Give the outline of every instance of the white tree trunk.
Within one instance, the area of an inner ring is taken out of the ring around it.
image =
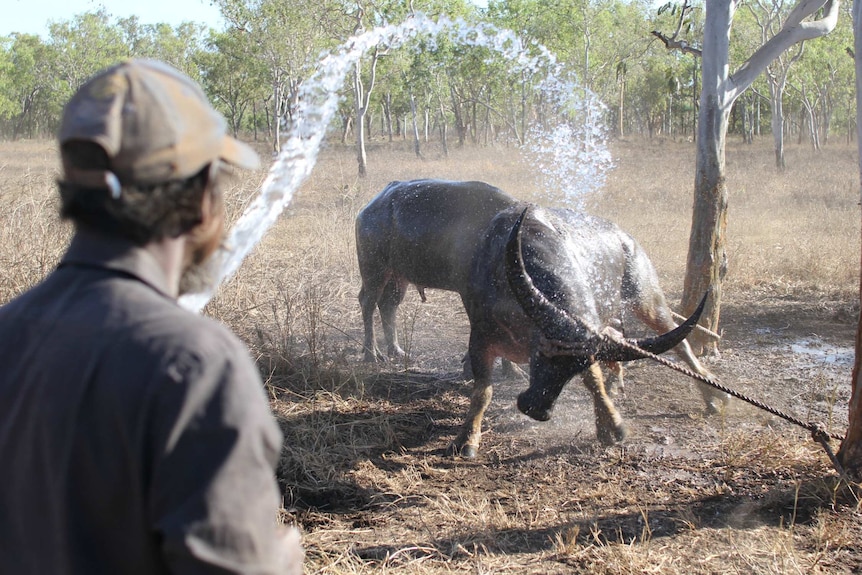
[[[847,432],[837,455],[839,460],[848,472],[858,478],[862,475],[862,318],[861,316],[856,331],[855,354],[855,360],[852,372],[852,390],[849,405],[849,424]],[[862,112],[862,55],[862,8],[862,0],[854,0],[853,9],[853,19],[855,62],[856,106],[858,118]],[[859,164],[860,192],[862,192],[862,122],[857,122],[857,145],[859,149]],[[860,274],[860,296],[862,296],[862,274]]]
[[[785,78],[777,78],[769,82],[770,99],[770,103],[772,115],[771,120],[771,127],[774,144],[774,149],[777,168],[782,171],[786,168],[784,152],[784,129],[783,98]]]
[[[354,95],[355,123],[358,171],[358,175],[363,178],[367,173],[367,158],[365,144],[365,125],[364,91],[361,76],[361,60],[358,60],[354,68]]]

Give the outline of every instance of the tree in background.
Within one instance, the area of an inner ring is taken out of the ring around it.
[[[802,57],[805,46],[804,42],[800,42],[797,46],[780,54],[765,67],[765,76],[769,97],[771,117],[771,128],[776,164],[776,168],[782,172],[786,167],[784,151],[784,133],[785,121],[783,104],[787,80],[792,65]],[[759,33],[759,44],[763,45],[782,29],[783,21],[789,10],[784,0],[757,0],[745,5]]]
[[[246,40],[244,32],[233,27],[224,32],[211,31],[206,43],[207,50],[200,51],[195,59],[200,71],[202,85],[214,104],[225,116],[235,137],[246,127],[255,132],[257,125],[255,102],[265,100],[269,92],[266,79],[269,71],[265,62],[253,56],[254,49]],[[247,118],[250,108],[252,118]]]
[[[847,432],[838,452],[837,457],[848,472],[858,479],[862,476],[862,317],[859,318],[855,346],[855,359],[852,375],[852,386],[849,407],[849,423]],[[862,58],[857,56],[862,53],[862,0],[854,0],[852,8],[854,41],[855,84],[857,117],[862,111]],[[862,196],[862,123],[857,123],[856,130],[857,144],[859,152],[859,168],[860,196]],[[860,298],[862,298],[862,273],[860,273]]]
[[[141,24],[138,17],[120,18],[117,24],[121,31],[124,43],[128,48],[129,55],[136,57],[151,58],[165,61],[200,83],[201,76],[197,58],[204,48],[204,39],[208,31],[204,25],[190,22],[181,23],[176,28],[164,23],[150,24]]]
[[[96,72],[132,55],[129,46],[125,43],[121,29],[112,23],[109,15],[103,8],[96,11],[77,15],[72,20],[52,23],[49,27],[50,33],[50,43],[54,50],[54,64],[52,72],[58,82],[58,96],[61,101],[67,101],[78,88]]]
[[[316,3],[313,10],[309,10],[308,3],[297,0],[214,0],[237,41],[244,41],[248,48],[244,53],[246,58],[257,58],[267,66],[270,95],[268,102],[273,153],[281,150],[281,132],[285,122],[289,122],[296,106],[296,99],[302,82],[310,76],[321,51],[335,43],[327,28],[331,25],[333,8],[325,1]]]
[[[188,23],[173,28],[165,24],[141,25],[136,18],[114,20],[103,8],[93,12],[82,13],[69,20],[50,23],[47,41],[35,35],[15,34],[0,41],[0,65],[5,62],[11,65],[0,77],[0,129],[6,126],[5,132],[16,138],[22,135],[41,136],[55,131],[63,105],[77,88],[97,71],[128,57],[147,57],[165,60],[193,77],[199,77],[198,68],[192,60],[200,49],[199,39],[203,31],[203,25]]]
[[[730,44],[731,28],[738,3],[734,0],[706,0],[705,26],[702,53],[702,80],[697,139],[694,202],[682,304],[683,313],[692,313],[704,293],[709,292],[710,296],[701,320],[707,328],[717,332],[720,315],[722,282],[727,270],[726,235],[728,192],[725,177],[725,142],[730,114],[735,101],[774,60],[795,44],[826,35],[836,26],[839,12],[839,0],[800,0],[788,15],[780,30],[760,47],[731,74],[730,69]],[[716,343],[697,332],[690,338],[695,350],[701,353],[715,349]]]
[[[54,126],[51,120],[59,117],[60,104],[51,98],[54,82],[51,68],[54,58],[50,47],[43,42],[38,36],[25,34],[15,34],[7,42],[8,48],[4,49],[0,61],[3,71],[0,75],[0,121],[10,122],[12,139],[17,139],[25,134],[30,137],[43,131],[51,130]]]
[[[0,79],[0,137],[44,137],[53,133],[70,86],[98,70],[98,62],[131,56],[156,57],[167,61],[199,81],[231,122],[232,129],[272,142],[274,150],[280,148],[281,130],[292,121],[299,87],[317,66],[322,52],[342,44],[354,33],[356,0],[322,0],[310,8],[297,0],[217,0],[227,25],[210,37],[200,24],[143,24],[136,18],[114,19],[102,9],[57,24],[45,39],[14,34],[0,41],[0,66],[14,58],[18,61]],[[668,51],[643,31],[656,29],[649,19],[656,12],[646,0],[641,0],[521,0],[491,0],[483,11],[467,0],[414,0],[412,8],[432,18],[441,15],[512,30],[530,50],[534,41],[550,48],[564,68],[590,84],[591,89],[609,106],[605,120],[621,136],[693,137],[700,90],[699,63],[690,54]],[[454,129],[461,145],[513,144],[522,141],[525,123],[543,120],[543,102],[530,78],[510,76],[511,65],[477,47],[439,44],[423,52],[421,71],[393,53],[378,63],[377,86],[369,94],[363,130],[374,127],[392,137],[411,125],[411,93],[416,111],[415,135],[438,134],[444,154]],[[804,121],[803,136],[809,136],[811,123],[823,142],[835,129],[849,135],[855,121],[855,107],[848,82],[851,60],[842,54],[847,42],[832,38],[841,28],[841,19],[837,30],[816,43],[809,43],[788,76],[786,136]],[[741,62],[761,44],[749,11],[741,10],[737,18],[730,62]],[[365,23],[366,27],[409,19],[409,6],[394,0],[364,0],[363,5],[374,14]],[[757,132],[761,126],[759,109],[768,99],[750,97],[747,114],[736,114],[729,131]],[[353,76],[341,87],[351,110],[342,115],[354,137]],[[697,35],[704,12],[695,6],[679,31]],[[664,9],[659,27],[673,31],[679,24],[672,9]],[[369,56],[365,56],[359,74],[366,91],[370,77]],[[758,80],[757,94],[769,93],[764,74]],[[764,104],[763,122],[768,126],[770,112]]]

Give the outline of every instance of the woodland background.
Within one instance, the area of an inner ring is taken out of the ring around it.
[[[298,90],[315,70],[322,53],[335,49],[356,33],[386,23],[400,23],[415,9],[432,18],[441,15],[513,31],[526,45],[543,44],[607,106],[605,122],[612,136],[694,137],[700,88],[697,43],[702,34],[704,10],[701,2],[661,5],[635,0],[493,0],[483,9],[466,0],[375,1],[321,0],[311,9],[299,0],[215,0],[228,24],[221,31],[190,22],[175,26],[114,17],[101,8],[51,23],[47,37],[16,33],[0,38],[0,139],[49,137],[55,133],[64,103],[90,75],[124,57],[150,57],[165,60],[201,83],[236,135],[255,141],[267,141],[275,152],[296,107]],[[435,132],[443,144],[521,143],[524,124],[536,115],[542,95],[531,91],[530,79],[509,76],[505,60],[483,48],[440,42],[389,51],[385,47],[363,58],[356,77],[347,77],[337,126],[343,140],[355,139],[355,123],[362,121],[366,137],[412,137],[420,154],[420,142]],[[771,131],[770,81],[787,73],[782,112],[786,137],[818,149],[833,139],[852,139],[856,123],[851,22],[846,3],[833,33],[795,47],[773,64],[735,104],[729,132],[748,140]],[[776,32],[793,6],[780,0],[743,2],[734,19],[730,67],[734,69]],[[688,50],[668,50],[653,31],[687,41]],[[357,113],[356,96],[365,107],[362,117]]]

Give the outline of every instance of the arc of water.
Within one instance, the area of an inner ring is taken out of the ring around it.
[[[567,97],[579,89],[571,82],[561,81],[555,57],[544,46],[534,45],[535,56],[530,56],[515,33],[488,25],[470,25],[459,19],[453,21],[442,16],[435,22],[419,13],[398,25],[381,26],[351,38],[336,51],[324,56],[316,73],[301,87],[297,112],[283,148],[270,168],[257,197],[246,209],[229,232],[225,246],[216,252],[209,263],[214,280],[211,288],[201,293],[183,295],[179,301],[183,307],[199,313],[213,296],[216,288],[235,273],[243,261],[289,204],[295,192],[310,174],[315,164],[322,139],[339,103],[338,91],[350,70],[368,50],[379,44],[397,47],[420,35],[429,37],[431,41],[443,31],[448,31],[456,43],[486,46],[511,61],[513,70],[535,73],[543,68],[548,71],[542,85],[560,109],[574,110]],[[597,99],[590,98],[579,111],[597,117],[600,106]],[[587,139],[599,139],[592,132]]]

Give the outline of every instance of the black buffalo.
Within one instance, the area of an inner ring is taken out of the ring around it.
[[[452,447],[455,452],[474,457],[480,441],[482,418],[492,396],[490,369],[496,357],[530,365],[530,386],[517,400],[520,410],[536,419],[545,420],[564,385],[579,372],[594,398],[598,439],[605,444],[621,440],[626,434],[620,417],[606,393],[599,362],[627,361],[641,356],[613,343],[624,310],[628,310],[662,336],[638,343],[657,354],[671,348],[696,372],[710,377],[684,339],[696,321],[697,314],[677,330],[651,262],[635,240],[611,222],[569,210],[531,207],[527,218],[522,215],[528,205],[511,198],[498,189],[481,182],[418,181],[392,183],[364,208],[357,217],[357,246],[362,284],[360,295],[365,332],[365,359],[380,357],[373,335],[373,311],[379,307],[390,356],[401,354],[395,329],[395,313],[409,283],[459,292],[470,321],[469,365],[473,368],[474,384],[468,416]],[[727,397],[702,384],[700,389],[709,412],[721,411]]]

